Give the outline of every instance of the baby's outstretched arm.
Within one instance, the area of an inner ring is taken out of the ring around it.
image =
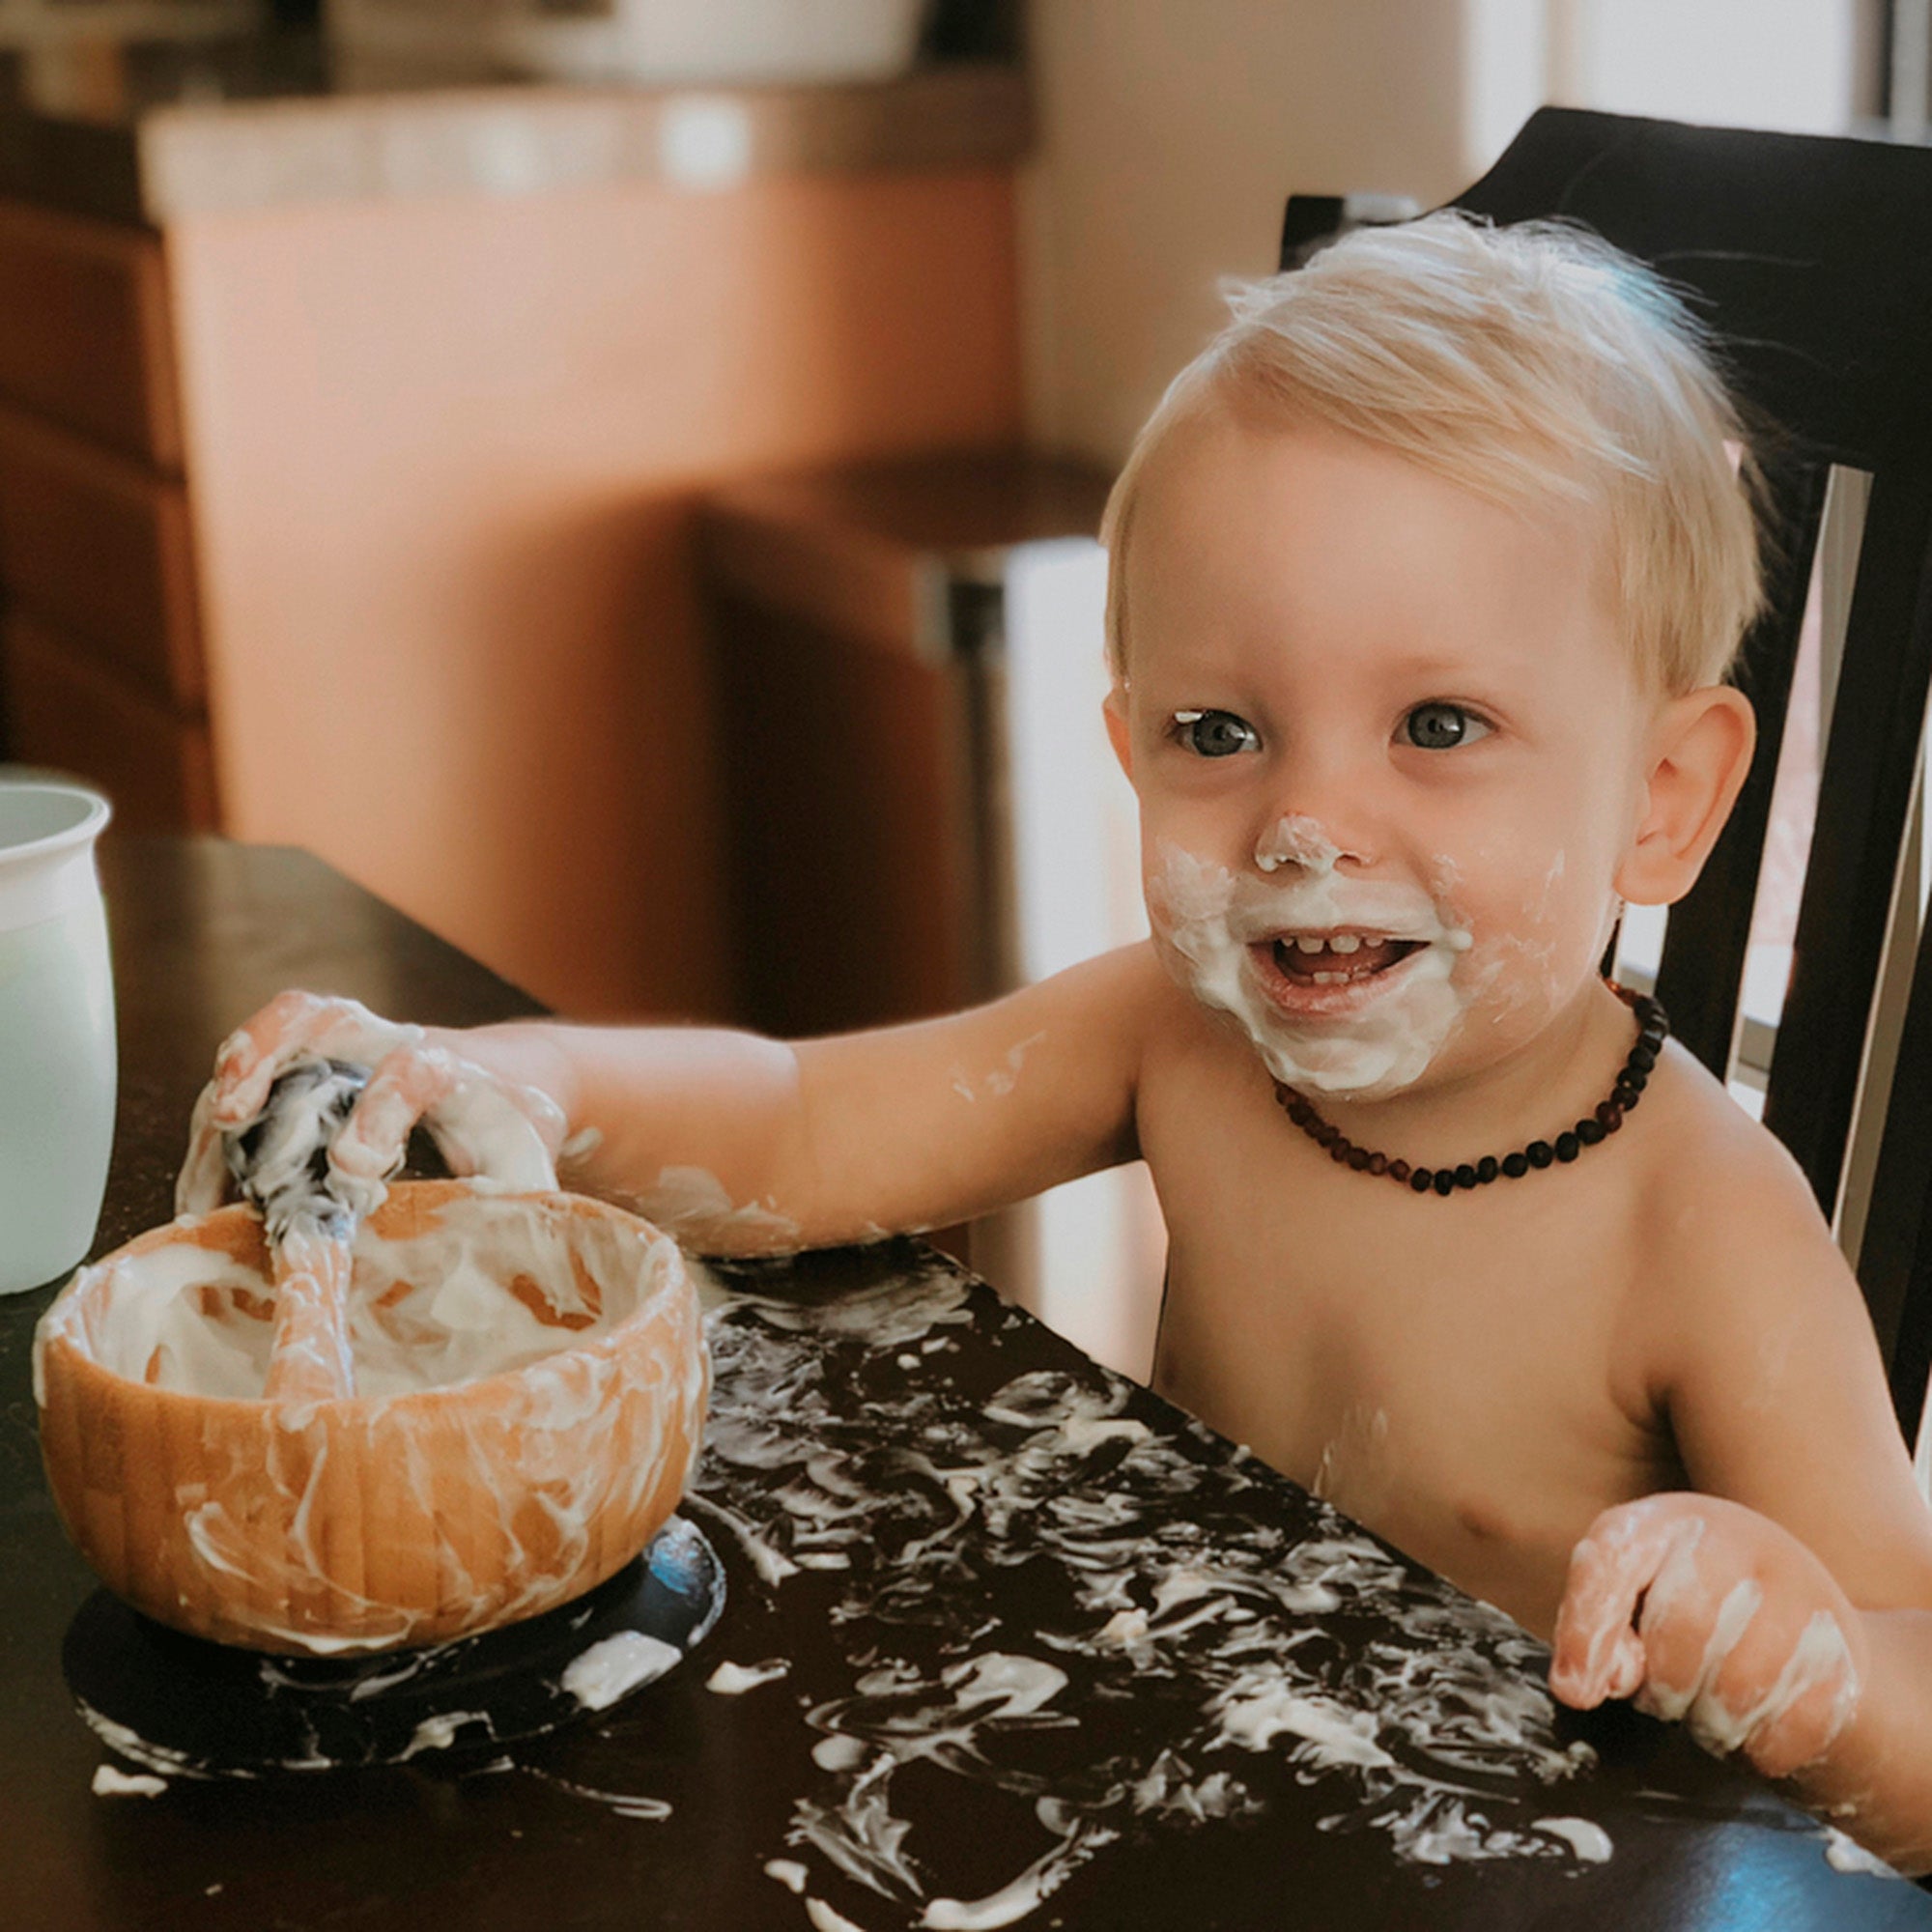
[[[1878,1353],[1857,1287],[1808,1201],[1776,1184],[1765,1196],[1740,1189],[1749,1228],[1705,1209],[1694,1290],[1669,1298],[1682,1313],[1660,1333],[1662,1394],[1686,1470],[1703,1492],[1657,1494],[1604,1511],[1576,1548],[1554,1635],[1551,1689],[1578,1708],[1626,1695],[1654,1715],[1682,1721],[1708,1750],[1743,1758],[1906,1870],[1932,1869],[1932,1522],[1892,1418]]]
[[[1133,1109],[1142,1024],[1153,1002],[1172,992],[1145,946],[1107,955],[982,1009],[895,1029],[788,1044],[738,1033],[697,1028],[598,1028],[527,1021],[466,1031],[393,1026],[351,1003],[284,994],[230,1037],[200,1105],[179,1205],[199,1209],[220,1198],[218,1132],[252,1118],[277,1070],[309,1053],[368,1061],[378,1069],[330,1157],[346,1179],[365,1185],[392,1170],[414,1120],[426,1118],[459,1173],[484,1164],[480,1144],[518,1149],[526,1141],[554,1156],[563,1184],[628,1204],[698,1247],[721,1253],[777,1252],[945,1224],[1135,1154]]]

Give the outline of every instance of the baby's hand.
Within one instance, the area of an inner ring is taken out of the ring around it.
[[[1829,1571],[1800,1540],[1761,1514],[1729,1501],[1697,1493],[1666,1493],[1604,1511],[1573,1552],[1566,1592],[1557,1619],[1550,1685],[1557,1697],[1578,1708],[1592,1708],[1606,1697],[1634,1697],[1638,1708],[1664,1719],[1682,1719],[1698,1743],[1719,1756],[1738,1750],[1766,1777],[1783,1777],[1822,1757],[1852,1717],[1866,1671],[1867,1643],[1861,1620]]]
[[[463,1036],[385,1021],[355,1001],[294,991],[283,993],[231,1035],[218,1050],[215,1070],[193,1109],[188,1151],[177,1182],[177,1212],[203,1213],[221,1204],[228,1185],[224,1135],[245,1126],[261,1113],[273,1081],[294,1063],[310,1058],[335,1059],[374,1067],[367,1087],[330,1151],[329,1161],[343,1198],[365,1213],[382,1198],[384,1180],[401,1166],[410,1128],[422,1120],[455,1175],[483,1175],[520,1191],[554,1188],[554,1161],[566,1131],[563,1112],[547,1094],[496,1076],[454,1049]]]

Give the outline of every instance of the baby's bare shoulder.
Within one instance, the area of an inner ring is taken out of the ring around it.
[[[1740,1236],[1789,1238],[1814,1235],[1830,1243],[1830,1235],[1802,1170],[1786,1149],[1690,1053],[1673,1041],[1654,1076],[1642,1112],[1630,1124],[1643,1140],[1635,1174],[1641,1197],[1635,1224],[1655,1263],[1708,1266],[1734,1249]]]
[[[1804,1173],[1787,1150],[1683,1048],[1672,1044],[1645,1096],[1645,1109],[1630,1124],[1643,1136],[1642,1158],[1634,1164],[1634,1271],[1643,1301],[1687,1341],[1733,1332],[1741,1320],[1757,1324],[1797,1303],[1829,1303],[1838,1316],[1861,1315],[1862,1303]]]
[[[1007,1029],[1044,1036],[1057,1044],[1062,1059],[1106,1068],[1133,1091],[1142,1090],[1149,1074],[1203,1023],[1200,1009],[1164,969],[1151,942],[1144,941],[1088,959],[983,1011],[991,1015],[1012,1008]]]

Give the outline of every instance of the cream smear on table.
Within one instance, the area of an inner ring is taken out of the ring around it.
[[[1888,1879],[1903,1879],[1904,1875],[1884,1860],[1861,1845],[1838,1828],[1827,1826],[1824,1857],[1833,1870],[1850,1874],[1860,1874]]]
[[[810,1586],[833,1591],[829,1621],[851,1646],[846,1688],[804,1708],[819,1779],[795,1802],[782,1870],[824,1897],[832,1871],[926,1928],[1000,1927],[1026,1918],[1079,1869],[1129,1836],[1259,1814],[1283,1772],[1324,1796],[1321,1830],[1378,1833],[1399,1859],[1425,1865],[1517,1857],[1597,1863],[1611,1854],[1607,1833],[1549,1800],[1595,1760],[1589,1746],[1558,1737],[1544,1648],[1498,1612],[1412,1569],[1320,1502],[1297,1536],[1287,1511],[1253,1510],[1248,1492],[1287,1486],[1194,1424],[1166,1435],[1134,1413],[1132,1385],[1096,1367],[1021,1373],[978,1401],[896,1368],[898,1357],[973,1320],[968,1280],[939,1264],[820,1306],[746,1295],[713,1314],[707,1330],[717,1371],[708,1450],[690,1501],[737,1539],[771,1590],[790,1591],[829,1557],[844,1565]],[[954,1897],[922,1843],[935,1772],[1006,1793],[1032,1821],[996,1886]],[[1025,1565],[1052,1609],[1022,1631],[1002,1618],[1002,1577]],[[1046,1775],[1026,1741],[1047,1730],[1080,1734]],[[1373,1633],[1346,1646],[1332,1631],[1366,1618]]]
[[[560,1687],[587,1710],[600,1711],[611,1707],[638,1688],[663,1675],[676,1664],[682,1654],[676,1647],[641,1632],[624,1631],[603,1639],[580,1654],[563,1671]]]
[[[1469,1002],[1469,990],[1456,976],[1457,961],[1471,949],[1473,936],[1427,895],[1415,887],[1340,877],[1331,867],[1298,867],[1293,877],[1281,882],[1242,876],[1163,840],[1147,889],[1150,914],[1162,959],[1200,1002],[1232,1016],[1249,1036],[1274,1078],[1300,1091],[1375,1099],[1412,1086],[1441,1051]],[[1386,971],[1386,983],[1360,1012],[1344,1019],[1297,1021],[1269,1000],[1259,980],[1249,946],[1285,932],[1326,932],[1340,929],[1365,931],[1416,943],[1419,950]]]
[[[783,1678],[790,1668],[787,1659],[773,1659],[753,1666],[744,1666],[729,1661],[719,1663],[705,1683],[707,1690],[722,1695],[741,1695],[750,1690]]]
[[[907,1254],[908,1265],[824,1304],[716,1293],[707,1337],[718,1368],[709,1449],[688,1502],[738,1540],[770,1592],[819,1591],[842,1655],[797,1706],[813,1771],[763,1869],[821,1927],[855,1926],[868,1893],[895,1923],[932,1928],[1002,1927],[1027,1919],[1082,1869],[1132,1839],[1263,1815],[1285,1776],[1314,1791],[1322,1832],[1374,1833],[1400,1861],[1424,1867],[1529,1857],[1581,1870],[1613,1858],[1609,1833],[1565,1808],[1560,1794],[1595,1763],[1589,1745],[1563,1741],[1543,1679],[1548,1653],[1503,1615],[1418,1571],[1198,1425],[1142,1420],[1133,1385],[1095,1366],[1024,1372],[977,1396],[897,1367],[899,1355],[943,1356],[976,1317],[974,1284],[940,1261]],[[1016,1829],[988,1851],[994,1878],[967,1897],[928,1854],[935,1777],[965,1780],[1012,1804]],[[630,1820],[668,1819],[666,1798],[559,1772],[518,1748],[460,1776],[520,1772]],[[150,1776],[200,1777],[201,1769],[86,1711],[102,1741]],[[715,1669],[712,1689],[731,1693],[805,1667],[776,1659]],[[1048,1613],[1009,1624],[1003,1577],[1025,1566]],[[1889,1871],[1830,1827],[1820,1852],[1840,1872]],[[465,1727],[461,1717],[420,1726],[419,1748],[435,1756]],[[1045,1732],[1069,1734],[1050,1778],[1027,1747]],[[1022,1324],[980,1292],[978,1321],[998,1332]],[[436,1652],[402,1657],[383,1681],[414,1675]],[[594,1645],[580,1657],[585,1689],[605,1666]]]

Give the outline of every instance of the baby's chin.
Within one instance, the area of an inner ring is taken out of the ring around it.
[[[1388,1099],[1427,1084],[1450,1039],[1431,1043],[1407,1038],[1311,1039],[1289,1029],[1233,1014],[1229,1020],[1243,1033],[1273,1080],[1310,1096],[1367,1103]]]

